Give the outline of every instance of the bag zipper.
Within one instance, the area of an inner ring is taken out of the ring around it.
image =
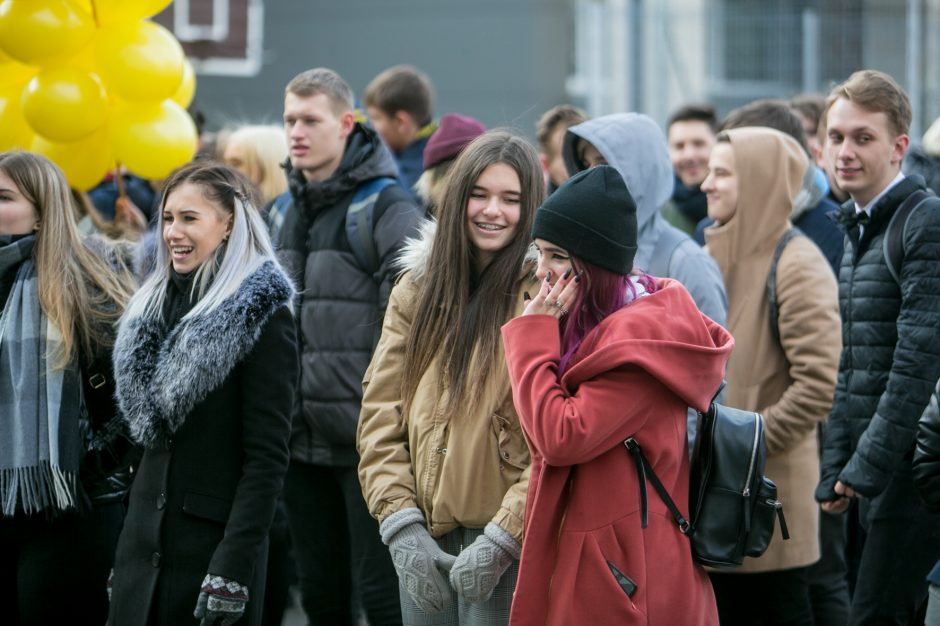
[[[760,438],[762,422],[762,418],[759,413],[755,413],[756,419],[755,431],[749,467],[746,478],[746,482],[741,493],[745,497],[750,497],[750,487],[752,480],[753,473],[756,463],[756,458],[758,450]]]

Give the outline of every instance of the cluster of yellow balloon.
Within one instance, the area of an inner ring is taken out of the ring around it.
[[[196,129],[186,110],[196,89],[193,69],[174,36],[162,26],[147,20],[170,4],[171,0],[0,0],[0,150],[19,148],[44,154],[62,168],[71,185],[84,191],[96,185],[117,162],[144,178],[160,179],[191,159],[197,147]]]

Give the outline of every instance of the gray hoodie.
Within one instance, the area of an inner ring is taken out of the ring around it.
[[[669,224],[661,215],[660,208],[671,196],[674,184],[674,177],[665,136],[657,124],[647,116],[635,113],[619,113],[596,118],[569,128],[564,141],[563,154],[568,172],[572,175],[587,168],[577,154],[578,139],[583,138],[592,144],[612,167],[619,171],[637,205],[638,248],[634,263],[636,267],[678,280],[686,287],[702,312],[723,326],[726,324],[727,300],[720,271],[714,260],[688,236]]]
[[[671,196],[674,185],[674,175],[666,138],[657,124],[647,116],[635,113],[621,113],[599,117],[569,128],[565,136],[562,155],[570,175],[586,169],[577,152],[579,139],[585,139],[595,147],[610,165],[619,171],[637,205],[638,245],[634,266],[661,276],[675,279],[685,286],[702,312],[721,325],[726,327],[727,299],[719,267],[710,255],[686,234],[668,223],[659,210]],[[688,413],[687,434],[691,453],[697,429],[697,412],[690,408]]]

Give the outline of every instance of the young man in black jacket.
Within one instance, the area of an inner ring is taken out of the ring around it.
[[[401,624],[397,577],[387,549],[381,542],[377,523],[369,514],[359,485],[355,441],[362,394],[361,382],[381,330],[384,311],[397,274],[394,261],[405,239],[415,233],[422,216],[409,193],[396,183],[397,171],[393,158],[376,133],[354,121],[352,90],[337,73],[321,67],[298,74],[285,88],[284,122],[289,146],[289,196],[279,203],[285,208],[277,242],[281,259],[297,284],[300,295],[297,315],[302,363],[297,413],[292,429],[290,462],[284,490],[305,612],[312,624],[355,624],[351,609],[357,595],[371,626]]]
[[[848,235],[839,277],[841,314],[843,319],[843,350],[816,495],[826,513],[845,511],[853,497],[859,499],[859,520],[866,532],[850,615],[849,624],[916,624],[927,592],[926,576],[940,553],[940,516],[929,513],[916,495],[911,470],[916,426],[940,374],[940,217],[940,199],[928,198],[909,214],[906,224],[890,223],[907,198],[924,187],[922,179],[901,175],[900,165],[908,146],[911,109],[907,96],[889,75],[864,69],[833,90],[827,101],[825,154],[839,186],[852,196],[840,209],[839,220]],[[884,239],[890,233],[903,233],[901,262],[895,279],[885,254]]]

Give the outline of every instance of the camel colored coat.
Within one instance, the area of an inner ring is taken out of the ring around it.
[[[818,528],[820,511],[813,494],[820,472],[816,426],[830,413],[841,347],[841,332],[837,284],[823,254],[807,237],[792,238],[782,253],[776,271],[779,341],[771,327],[766,285],[773,255],[780,239],[791,226],[788,218],[809,161],[794,139],[767,128],[745,128],[729,131],[739,189],[736,213],[729,222],[705,230],[708,249],[720,265],[728,295],[728,328],[735,340],[735,348],[729,361],[725,404],[741,409],[757,411],[764,415],[767,450],[766,476],[776,482],[791,536],[789,542],[781,540],[778,526],[767,552],[760,558],[747,560],[736,572],[764,572],[810,565],[819,559]]]

